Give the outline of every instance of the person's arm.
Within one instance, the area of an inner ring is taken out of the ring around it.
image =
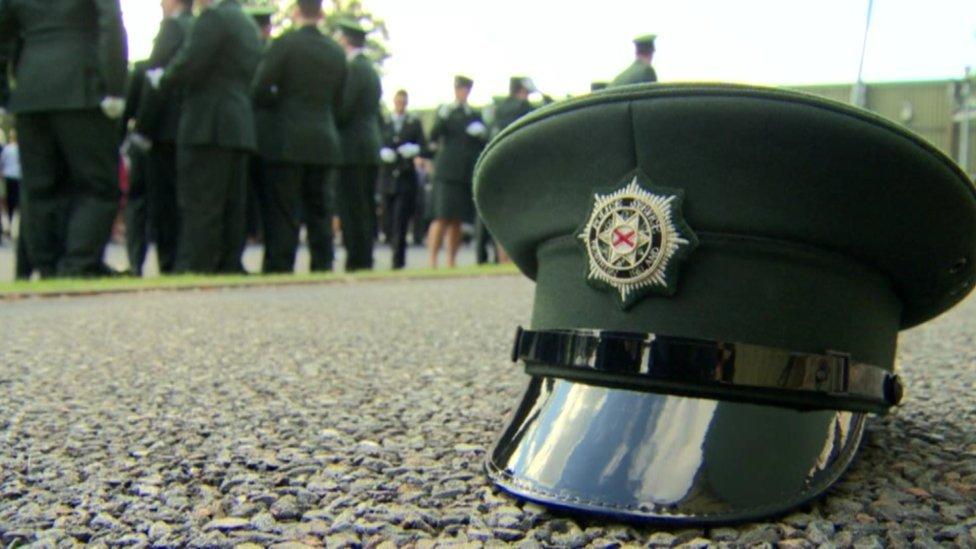
[[[362,72],[362,66],[354,60],[348,63],[343,88],[341,106],[337,114],[337,118],[339,126],[344,126],[348,124],[360,110],[360,104],[363,94],[363,88],[366,80]]]
[[[276,91],[281,78],[287,46],[282,37],[273,41],[270,46],[266,49],[258,66],[252,86],[253,99],[257,105],[268,107],[273,105],[277,99]]]
[[[184,40],[184,31],[179,22],[171,18],[166,18],[162,22],[154,42],[153,48],[147,62],[147,68],[165,68],[175,56],[179,50]]]
[[[126,35],[123,23],[119,0],[94,0],[97,18],[98,34],[97,56],[99,69],[105,88],[105,95],[109,97],[121,97],[125,90],[127,67],[127,56]]]
[[[216,9],[211,8],[203,11],[198,18],[184,44],[167,67],[160,81],[160,88],[164,89],[171,86],[183,86],[195,81],[207,78],[213,65],[221,62],[218,52],[218,47],[224,38],[225,28]]]

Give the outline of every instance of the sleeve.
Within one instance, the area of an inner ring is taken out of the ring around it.
[[[119,0],[95,0],[95,6],[97,15],[98,37],[98,55],[99,67],[105,88],[106,95],[111,96],[121,97],[125,90],[127,66],[127,43],[125,30],[123,24]]]
[[[155,39],[152,51],[147,62],[147,68],[165,68],[174,57],[178,51],[183,41],[183,30],[179,23],[173,19],[167,18],[161,23],[159,31]]]
[[[363,86],[365,82],[362,72],[362,67],[357,62],[349,62],[347,68],[342,94],[341,106],[338,112],[338,118],[339,126],[344,126],[352,119],[359,110],[363,94]]]
[[[280,81],[287,45],[281,37],[273,41],[270,46],[266,49],[258,66],[252,86],[252,92],[255,103],[261,106],[272,106],[276,101],[276,87]]]
[[[196,80],[206,78],[213,64],[220,62],[217,50],[224,37],[225,29],[215,9],[210,8],[203,11],[198,18],[186,40],[185,45],[181,47],[167,68],[161,81],[161,88],[165,89],[175,85],[180,86]]]
[[[429,158],[431,157],[431,153],[427,139],[421,122],[418,118],[414,120],[416,142],[420,147],[420,157]]]

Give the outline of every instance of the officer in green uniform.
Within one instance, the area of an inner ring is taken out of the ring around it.
[[[166,274],[174,272],[179,240],[179,226],[177,187],[177,138],[183,101],[183,91],[177,86],[161,91],[154,90],[149,86],[144,86],[145,90],[137,113],[136,132],[151,142],[151,147],[147,154],[147,189],[149,225],[154,236],[160,272]],[[194,20],[192,13],[193,0],[163,0],[163,18],[147,63],[147,69],[166,68],[189,36]]]
[[[180,228],[176,272],[231,273],[243,272],[241,257],[245,243],[244,207],[248,153],[255,149],[255,133],[251,99],[251,84],[262,53],[256,25],[243,11],[238,0],[204,0],[203,7],[184,45],[166,68],[147,71],[147,77],[164,91],[180,89],[184,95],[177,141],[177,194],[179,202]]]
[[[123,113],[126,72],[126,39],[118,0],[6,0],[0,3],[0,36],[13,37],[19,43],[15,74],[16,82],[10,101],[10,111],[16,114],[23,170],[23,196],[22,221],[29,257],[42,276],[97,276],[107,273],[102,257],[118,207],[119,119]]]
[[[635,37],[634,42],[636,53],[636,57],[633,63],[613,80],[609,87],[616,87],[634,84],[649,83],[657,82],[657,76],[652,64],[655,48],[655,43],[656,35],[651,34]]]
[[[394,111],[384,123],[384,146],[379,153],[384,167],[381,179],[384,199],[383,207],[387,239],[392,249],[392,269],[401,269],[405,266],[407,233],[410,220],[415,215],[419,183],[418,174],[415,163],[420,157],[428,154],[427,142],[420,119],[414,114],[407,112],[408,96],[406,90],[398,90],[394,97]]]
[[[461,222],[472,221],[474,216],[471,186],[474,165],[489,136],[489,131],[482,118],[480,111],[469,105],[468,98],[474,81],[466,76],[457,75],[454,80],[455,102],[440,106],[430,134],[430,140],[436,148],[430,209],[432,220],[428,235],[429,263],[432,269],[438,267],[438,253],[446,237],[447,267],[454,267],[461,240]]]
[[[510,77],[510,88],[509,95],[496,106],[490,133],[492,137],[498,135],[503,129],[535,108],[529,101],[529,95],[537,90],[534,84],[530,78],[520,76]],[[477,215],[475,229],[475,243],[476,261],[479,265],[489,262],[488,248],[495,247],[495,263],[505,259],[504,251],[494,246],[494,242],[481,217]]]
[[[245,232],[249,241],[261,240],[263,235],[263,226],[262,213],[265,207],[266,198],[262,190],[265,185],[265,164],[260,154],[254,154],[248,160],[248,176],[245,206]],[[267,49],[271,42],[271,36],[273,28],[272,18],[277,12],[277,8],[262,6],[250,6],[244,8],[246,13],[252,17],[258,28],[263,52]],[[258,151],[262,150],[262,141],[270,139],[273,114],[267,108],[254,103],[254,112],[256,135]]]
[[[894,368],[898,332],[932,319],[964,299],[976,283],[976,186],[958,166],[919,136],[866,111],[804,94],[757,87],[694,84],[642,86],[585,96],[536,111],[507,128],[481,156],[475,178],[475,198],[486,223],[521,271],[536,282],[531,328],[517,330],[512,356],[533,379],[486,462],[487,473],[504,491],[554,507],[642,521],[707,524],[753,520],[782,514],[824,493],[853,461],[870,413],[883,414],[900,402],[904,387]]]
[[[347,272],[373,268],[373,244],[376,228],[376,187],[381,143],[380,114],[381,82],[372,62],[364,52],[366,32],[356,21],[345,20],[340,23],[340,41],[347,54],[348,66],[339,115],[339,124],[342,153],[336,196],[342,231],[342,237],[347,256],[345,268]]]
[[[131,272],[137,276],[141,275],[148,244],[148,199],[147,195],[148,177],[148,154],[151,144],[139,134],[133,131],[135,124],[136,113],[144,96],[146,60],[135,63],[129,77],[125,99],[125,109],[122,119],[124,144],[123,149],[129,161],[128,178],[128,189],[124,210],[126,249]]]
[[[260,64],[254,83],[255,104],[269,112],[268,125],[262,130],[269,133],[259,139],[260,149],[266,168],[262,191],[265,248],[263,272],[292,272],[303,218],[307,229],[312,271],[329,271],[333,265],[331,213],[327,198],[327,184],[330,172],[339,162],[341,151],[335,113],[339,106],[346,72],[346,57],[341,47],[332,39],[323,35],[317,27],[322,17],[321,0],[298,0],[292,14],[294,29],[273,41]]]

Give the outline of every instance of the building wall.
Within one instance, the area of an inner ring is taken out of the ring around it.
[[[865,99],[866,108],[916,133],[958,162],[961,158],[960,141],[960,123],[952,121],[958,107],[955,95],[959,81],[944,80],[940,81],[906,82],[867,84]],[[794,89],[841,102],[849,103],[852,88],[850,84],[794,87]],[[969,122],[969,147],[968,166],[963,166],[971,176],[976,172],[976,119]]]

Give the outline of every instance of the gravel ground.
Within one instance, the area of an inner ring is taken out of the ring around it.
[[[891,416],[873,419],[859,459],[828,497],[771,522],[710,529],[658,529],[554,515],[535,505],[518,503],[492,490],[480,465],[508,410],[515,405],[526,379],[507,359],[514,325],[528,321],[532,286],[518,277],[440,280],[31,300],[0,303],[0,547],[31,543],[48,546],[88,543],[104,546],[383,546],[448,544],[611,547],[634,544],[662,546],[759,545],[789,547],[976,546],[976,297],[936,322],[903,335],[900,360],[909,391],[906,404]]]

